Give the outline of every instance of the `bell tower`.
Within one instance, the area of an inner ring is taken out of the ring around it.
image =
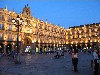
[[[29,4],[25,5],[25,7],[23,9],[22,15],[26,17],[30,17],[31,15],[30,7],[27,5]]]

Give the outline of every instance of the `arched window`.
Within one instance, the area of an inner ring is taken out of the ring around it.
[[[0,16],[0,20],[4,21],[4,15],[1,14]]]

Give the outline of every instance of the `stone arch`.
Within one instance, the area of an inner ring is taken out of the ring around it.
[[[24,50],[25,50],[27,46],[30,46],[32,49],[32,38],[30,36],[26,36],[23,40],[23,45],[22,46]]]
[[[31,37],[25,37],[24,40],[27,44],[31,44],[32,42],[32,41]]]
[[[29,38],[28,36],[24,38],[24,45],[27,44],[27,45],[31,45],[32,44],[32,40],[30,36]]]

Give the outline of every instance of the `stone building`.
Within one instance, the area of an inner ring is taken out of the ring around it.
[[[26,4],[21,13],[19,13],[19,14],[13,11],[8,11],[7,7],[5,8],[0,8],[0,53],[8,53],[12,51],[12,50],[16,50],[18,48],[17,46],[19,45],[19,48],[21,52],[25,52],[26,49],[31,49],[31,51],[38,52],[43,52],[59,50],[66,50],[66,48],[78,48],[80,49],[87,48],[87,49],[95,47],[97,45],[98,45],[100,49],[100,23],[96,23],[84,25],[77,26],[71,27],[68,29],[66,29],[62,27],[52,24],[47,21],[40,20],[36,18],[31,15],[30,7],[27,5]],[[16,26],[20,27],[19,28],[18,30]],[[17,20],[18,18],[19,16],[19,20]],[[15,22],[12,21],[15,20]]]
[[[26,48],[30,47],[31,51],[35,51],[38,52],[42,51],[42,52],[46,51],[57,50],[59,48],[63,49],[64,45],[65,47],[66,41],[66,33],[67,29],[58,26],[47,22],[47,21],[40,20],[36,18],[31,15],[30,7],[28,5],[24,5],[26,6],[24,7],[22,13],[19,14],[13,11],[8,11],[8,9],[6,8],[0,8],[0,53],[8,53],[12,51],[12,50],[16,50],[18,45],[16,44],[19,44],[19,48],[21,52],[25,52]],[[17,24],[19,24],[19,31],[17,31]],[[21,18],[20,19],[17,23],[17,17]],[[14,19],[16,20],[14,24],[12,21]],[[17,38],[19,38],[19,43],[18,43],[17,42]],[[18,34],[20,35],[17,35]]]
[[[94,24],[89,24],[77,26],[71,27],[67,30],[66,37],[66,45],[67,43],[70,47],[71,48],[76,48],[81,49],[85,48],[86,49],[93,48],[98,45],[100,49],[100,23],[92,23]]]

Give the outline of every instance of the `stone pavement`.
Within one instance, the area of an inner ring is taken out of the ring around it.
[[[79,53],[79,61],[78,68],[79,72],[77,73],[73,72],[72,69],[71,57],[70,54],[66,53],[65,52],[65,56],[58,59],[54,59],[54,55],[56,54],[35,54],[29,55],[31,54],[23,55],[21,57],[21,62],[23,63],[19,64],[16,64],[18,65],[14,64],[14,63],[12,59],[8,59],[7,57],[2,57],[4,58],[0,59],[0,75],[93,75],[93,74],[90,64],[92,57],[90,54]]]

